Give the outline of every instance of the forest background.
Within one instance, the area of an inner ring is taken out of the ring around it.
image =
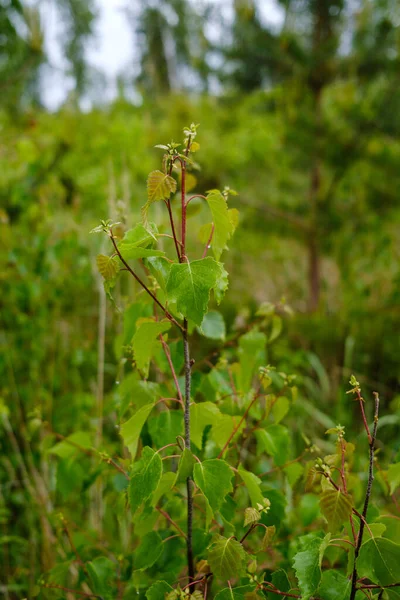
[[[279,16],[272,25],[262,0],[219,2],[176,0],[127,2],[123,14],[132,35],[132,62],[113,80],[89,63],[88,50],[94,39],[99,8],[94,0],[53,0],[34,2],[11,0],[0,3],[0,187],[1,309],[0,406],[1,420],[0,520],[1,591],[8,598],[24,597],[51,563],[51,550],[42,543],[44,523],[40,510],[32,510],[31,493],[54,512],[81,496],[83,505],[76,508],[76,520],[90,519],[85,511],[91,502],[87,475],[79,465],[69,466],[58,489],[47,450],[55,432],[64,437],[77,430],[95,431],[101,405],[102,435],[113,437],[112,420],[120,363],[117,333],[122,322],[106,297],[95,266],[95,255],[103,250],[100,240],[87,234],[102,218],[128,215],[130,224],[138,223],[145,198],[147,173],[158,166],[159,156],[152,146],[180,139],[182,128],[193,121],[199,124],[199,164],[195,191],[229,186],[238,192],[230,204],[240,209],[240,224],[225,262],[232,282],[220,311],[224,318],[226,339],[249,326],[261,305],[275,315],[267,351],[267,362],[298,377],[304,434],[317,440],[334,421],[343,424],[356,436],[361,430],[359,417],[345,393],[351,372],[359,379],[367,396],[373,389],[381,394],[382,429],[393,463],[399,460],[400,205],[397,197],[400,184],[400,9],[397,0],[278,0],[274,10]],[[70,85],[57,109],[46,108],[48,76],[54,67],[46,51],[45,11],[53,4],[59,19],[63,72]],[[214,342],[197,336],[192,344],[195,358],[212,351]],[[117,90],[111,101],[107,91]]]

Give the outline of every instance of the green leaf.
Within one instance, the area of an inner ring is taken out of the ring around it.
[[[134,556],[134,570],[144,570],[150,568],[159,558],[163,550],[163,545],[161,537],[157,532],[153,531],[144,536],[139,546],[135,551]]]
[[[162,474],[163,469],[162,460],[158,453],[155,453],[150,447],[146,446],[143,450],[141,459],[133,467],[133,471],[130,480],[128,494],[132,513],[134,514],[141,505],[153,495],[159,484]]]
[[[321,582],[316,594],[325,600],[348,600],[350,596],[351,586],[351,580],[346,577],[337,570],[328,570],[323,572]]]
[[[155,170],[149,174],[147,181],[147,192],[148,200],[142,208],[142,213],[145,224],[147,220],[147,214],[149,206],[154,202],[162,200],[169,199],[170,195],[176,192],[177,183],[174,178],[158,170]]]
[[[139,381],[136,373],[132,373],[123,379],[118,390],[122,398],[121,402],[119,416],[120,414],[121,419],[129,408],[137,411],[145,405],[154,404],[156,400],[160,395],[159,386],[155,382]]]
[[[219,340],[225,340],[226,330],[225,323],[222,314],[217,311],[209,311],[204,317],[200,327],[198,329],[201,334],[210,339]]]
[[[321,577],[321,565],[323,554],[329,542],[330,533],[322,541],[320,538],[308,540],[307,549],[296,554],[293,560],[293,565],[299,584],[300,592],[301,590],[302,600],[308,600],[316,591],[320,583]]]
[[[153,446],[159,448],[176,441],[176,437],[183,434],[183,416],[182,411],[176,410],[165,410],[159,413],[158,413],[148,421],[148,429],[153,441]]]
[[[328,522],[329,529],[331,532],[335,532],[343,528],[344,524],[348,521],[352,511],[352,504],[351,499],[340,491],[335,489],[324,491],[320,498],[320,506],[322,514],[323,514]]]
[[[285,417],[288,412],[290,407],[290,403],[287,397],[281,396],[276,401],[273,405],[272,409],[272,413],[275,423],[278,424]]]
[[[194,464],[195,464],[195,460],[193,455],[191,451],[185,448],[180,458],[179,465],[178,464],[177,482],[185,482],[188,477],[192,477]]]
[[[143,376],[146,378],[148,377],[150,361],[153,354],[155,345],[158,340],[159,335],[170,329],[171,324],[168,320],[156,321],[153,319],[142,319],[138,324],[137,329],[132,340],[132,345],[137,368],[141,371]]]
[[[350,598],[351,584],[351,579],[348,579],[338,571],[331,569],[333,570],[323,572],[322,576],[321,583],[316,594],[325,600],[347,600]]]
[[[364,544],[367,540],[368,539],[378,537],[382,537],[386,530],[386,525],[383,523],[374,522],[376,523],[370,523],[367,528],[364,529],[364,533],[363,540]]]
[[[165,256],[165,252],[156,250],[143,248],[139,248],[128,245],[121,245],[119,249],[123,258],[126,260],[131,260],[145,258],[157,257],[161,257]]]
[[[288,479],[289,484],[293,488],[297,482],[302,476],[304,472],[304,467],[299,462],[295,462],[295,463],[290,464],[285,467],[283,469]]]
[[[254,328],[239,338],[239,350],[238,350],[240,366],[239,387],[241,391],[248,391],[253,377],[257,368],[266,363],[266,356],[265,351],[267,339],[265,334]]]
[[[147,591],[145,595],[147,600],[164,600],[167,593],[171,592],[173,589],[167,582],[163,581],[158,581],[152,585]]]
[[[289,453],[290,439],[288,429],[281,425],[271,425],[263,429],[257,430],[255,434],[257,442],[258,453],[266,452],[269,455],[273,457],[277,466],[282,466],[287,462]]]
[[[260,513],[257,509],[252,507],[249,507],[245,509],[244,527],[245,527],[250,524],[252,525],[253,524],[258,523],[261,517]]]
[[[176,302],[177,310],[187,318],[192,320],[196,325],[201,326],[205,313],[207,312],[211,289],[215,287],[221,271],[219,264],[209,257],[188,263],[172,264],[169,276],[167,282],[167,294],[169,302]]]
[[[125,445],[129,450],[133,459],[135,458],[137,449],[138,442],[142,428],[155,404],[151,403],[143,406],[127,421],[121,425],[120,434],[123,439]]]
[[[200,450],[202,447],[202,439],[204,428],[208,425],[212,425],[217,417],[221,414],[217,406],[211,402],[203,402],[201,403],[193,403],[190,407],[191,431],[191,440]]]
[[[117,257],[110,257],[105,255],[99,254],[96,259],[98,269],[100,273],[106,281],[113,280],[116,276],[119,270],[119,262]]]
[[[101,556],[94,559],[93,561],[86,563],[86,567],[91,579],[93,592],[105,598],[112,598],[113,596],[112,591],[114,580],[116,576],[116,565],[106,557]]]
[[[392,496],[398,487],[399,487],[400,483],[400,461],[399,463],[393,464],[389,466],[387,473],[387,479],[390,486],[390,493]]]
[[[273,524],[272,526],[268,526],[265,530],[265,531],[261,545],[262,550],[265,551],[269,548],[274,537],[276,533],[276,528]]]
[[[243,430],[245,426],[244,420],[236,431],[236,429],[241,419],[240,415],[233,416],[220,413],[216,418],[212,424],[211,438],[218,448],[223,448],[234,431],[236,432],[229,443],[233,443],[236,438]]]
[[[160,170],[155,170],[149,174],[147,181],[147,186],[148,202],[154,202],[160,200],[168,199],[170,197],[171,193],[175,193],[176,189],[176,180],[172,177],[159,171]]]
[[[158,233],[157,226],[153,223],[149,223],[147,227],[139,223],[132,228],[127,231],[124,236],[119,245],[120,250],[124,247],[146,248],[156,242],[158,238]]]
[[[214,600],[247,600],[249,594],[255,589],[253,585],[245,585],[247,586],[242,586],[234,588],[226,588],[217,593]]]
[[[214,296],[216,301],[219,306],[228,288],[229,284],[229,278],[228,273],[225,269],[222,263],[217,263],[219,272],[214,290]]]
[[[165,472],[162,476],[152,498],[151,504],[154,508],[164,494],[168,494],[175,484],[177,478],[177,474],[173,472]]]
[[[357,562],[357,570],[359,578],[365,577],[370,579],[375,583],[383,585],[399,582],[400,546],[389,539],[383,538],[371,538],[362,545]]]
[[[299,505],[299,512],[302,523],[304,527],[311,525],[320,515],[320,511],[319,500],[317,496],[313,494],[304,494],[301,498]]]
[[[223,250],[227,248],[227,243],[234,231],[234,226],[229,215],[227,203],[225,198],[219,190],[212,190],[207,193],[206,199],[212,214],[214,226],[214,232],[211,244],[215,258],[219,260]]]
[[[166,290],[166,285],[169,275],[171,267],[171,263],[165,258],[161,257],[151,257],[145,259],[144,262],[145,266],[148,268],[151,274],[156,280],[160,287],[165,293]]]
[[[90,449],[93,445],[90,434],[86,432],[81,431],[77,431],[66,438],[49,449],[49,453],[57,456],[63,459],[71,457],[82,452],[80,448]]]
[[[284,592],[288,592],[292,589],[286,572],[282,569],[277,569],[272,575],[271,579],[271,583],[279,590]],[[277,595],[266,591],[266,597],[270,600],[276,600]],[[281,600],[285,600],[286,596],[280,596]]]
[[[214,512],[218,510],[223,503],[225,496],[233,490],[231,482],[233,474],[229,466],[225,461],[218,459],[210,459],[200,463],[196,463],[193,470],[195,482],[207,499],[211,508]]]
[[[278,338],[282,330],[282,319],[279,315],[274,315],[272,318],[272,325],[268,340],[269,343],[273,342],[276,338]]]
[[[256,475],[250,472],[245,470],[240,464],[239,467],[238,472],[244,483],[249,493],[251,500],[253,506],[257,506],[257,504],[263,505],[264,498],[262,494],[260,489],[261,481]]]
[[[228,539],[219,535],[217,535],[214,542],[209,549],[207,559],[211,569],[216,577],[226,580],[237,578],[243,571],[244,563],[246,559],[246,553],[244,550],[242,545],[236,540],[232,538]]]

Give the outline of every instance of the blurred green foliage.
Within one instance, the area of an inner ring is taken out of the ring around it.
[[[105,436],[113,449],[119,443],[113,420],[122,322],[107,306],[103,367],[99,366],[99,317],[102,313],[102,287],[95,274],[95,255],[103,249],[87,233],[101,217],[128,218],[128,226],[140,221],[147,173],[158,166],[153,145],[179,138],[182,127],[190,121],[201,122],[200,164],[195,192],[229,185],[240,193],[230,203],[241,210],[241,222],[226,261],[232,282],[222,309],[229,334],[246,330],[261,303],[269,302],[283,319],[283,333],[269,349],[266,360],[286,372],[301,376],[302,408],[298,416],[307,436],[319,443],[323,427],[330,427],[332,419],[346,424],[357,437],[361,428],[344,393],[349,374],[355,372],[367,394],[377,388],[387,417],[381,432],[393,460],[398,460],[399,384],[400,255],[398,190],[400,185],[399,54],[398,6],[389,0],[361,1],[355,10],[345,1],[280,1],[286,14],[280,31],[265,26],[255,1],[234,1],[233,20],[216,44],[204,34],[206,23],[216,23],[218,8],[202,13],[186,2],[142,3],[138,16],[129,17],[142,39],[140,65],[134,88],[143,94],[135,106],[122,95],[110,105],[81,112],[78,102],[68,102],[53,114],[41,107],[42,66],[46,63],[39,12],[13,0],[1,8],[1,33],[0,186],[1,311],[0,412],[2,417],[0,495],[1,559],[7,579],[0,582],[9,598],[30,597],[39,573],[53,565],[52,536],[59,526],[59,507],[80,524],[73,537],[79,550],[96,528],[88,513],[91,483],[102,469],[82,454],[57,464],[47,453],[58,435],[78,432],[79,445],[89,444],[84,436],[95,427],[99,372],[104,368]],[[76,99],[82,98],[91,82],[83,51],[93,29],[96,10],[92,3],[58,1],[67,24],[63,50],[76,84]],[[117,527],[122,547],[127,547],[128,523],[115,521],[110,500],[102,536],[112,538]],[[317,509],[306,494],[298,510],[306,527]],[[213,351],[213,343],[194,336],[193,347],[196,358]],[[199,226],[205,222],[201,202],[192,201],[193,216]],[[113,493],[125,484],[117,475],[109,485]],[[175,41],[169,54],[161,42],[167,34]],[[168,21],[168,10],[175,11],[178,20]],[[221,93],[208,93],[215,80]],[[133,288],[121,289],[122,296],[132,294]],[[173,77],[173,65],[182,77]]]

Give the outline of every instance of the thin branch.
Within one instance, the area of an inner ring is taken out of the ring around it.
[[[240,544],[242,544],[249,534],[255,529],[257,524],[255,524],[253,523],[239,541]]]
[[[76,443],[59,433],[52,432],[55,437],[76,448],[88,456],[97,456],[101,460],[112,466],[122,474],[124,475],[127,480],[130,480],[129,476],[125,470],[115,461],[110,457],[94,449],[85,448]]]
[[[174,528],[179,532],[181,536],[187,539],[186,535],[179,526],[170,516],[167,512],[162,509],[156,506],[156,510],[169,521]]]
[[[370,497],[372,489],[372,484],[374,479],[373,468],[375,448],[377,430],[379,414],[379,397],[378,393],[374,392],[375,402],[374,420],[372,437],[367,426],[367,433],[369,433],[370,444],[369,447],[369,469],[367,487],[362,515],[362,519],[360,521],[360,525],[354,557],[354,563],[352,577],[352,584],[350,600],[355,600],[357,589],[357,568],[356,563],[362,543],[364,530]],[[364,404],[361,400],[360,405]]]
[[[186,203],[186,208],[188,205],[193,199],[198,198],[202,199],[207,200],[206,196],[205,196],[201,194],[195,194],[188,199]]]
[[[207,254],[209,248],[214,234],[215,226],[213,222],[212,225],[210,235],[205,247],[202,257],[203,258],[205,258]]]
[[[172,360],[169,348],[164,339],[161,333],[159,337],[170,368],[176,389],[180,403],[183,408],[185,407],[183,397],[180,388],[177,376]]]
[[[103,600],[102,596],[90,593],[83,592],[81,591],[68,588],[55,584],[51,584],[43,583],[39,585],[41,586],[40,587],[51,589],[58,589],[66,592],[71,593],[85,597],[92,598],[99,598],[97,599]]]
[[[239,429],[241,425],[246,418],[251,408],[258,398],[258,394],[257,393],[249,404],[246,410],[237,425],[233,430],[227,441],[220,452],[217,458],[221,458],[232,439]]]
[[[182,327],[168,311],[157,298],[149,289],[146,285],[133,270],[125,260],[121,254],[116,243],[111,231],[110,238],[112,242],[116,252],[119,258],[126,268],[136,280],[150,296],[153,300],[161,309],[164,313],[167,318],[180,329],[182,330]]]
[[[178,259],[180,261],[181,255],[180,257],[180,252],[179,245],[182,246],[182,242],[179,242],[177,238],[176,233],[173,216],[171,208],[171,204],[169,198],[165,203],[167,207],[169,215],[170,222],[172,234],[174,241]]]
[[[292,598],[301,598],[301,596],[293,594],[291,594],[287,592],[283,592],[277,589],[273,584],[268,582],[264,582],[262,585],[262,589],[264,589],[269,592],[279,595]],[[263,586],[269,586],[267,587],[263,588],[265,587]]]
[[[355,391],[356,391],[358,401],[359,401],[360,408],[365,429],[368,437],[368,441],[371,446],[372,440],[372,439],[369,427],[367,421],[364,408],[364,399],[362,398],[360,389],[357,387]]]

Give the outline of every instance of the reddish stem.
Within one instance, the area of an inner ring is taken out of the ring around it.
[[[210,245],[214,234],[215,227],[214,223],[212,223],[211,232],[209,238],[207,242],[203,253],[202,258],[205,258],[206,256]]]
[[[221,451],[218,456],[218,459],[222,457],[226,449],[243,422],[246,418],[251,408],[255,402],[258,398],[258,394],[256,394],[252,401],[249,404],[245,412],[241,418],[238,424],[233,430],[227,441],[223,447]]]
[[[138,276],[129,265],[125,260],[121,254],[116,243],[113,235],[111,230],[110,238],[112,242],[117,254],[119,258],[126,268],[136,280],[150,296],[153,300],[161,309],[164,313],[166,317],[180,329],[182,330],[182,327],[167,310],[161,303],[157,298],[149,289],[146,285]]]
[[[171,228],[172,233],[176,249],[178,260],[180,261],[181,257],[180,256],[179,244],[181,244],[182,243],[178,241],[176,234],[175,228],[172,211],[171,208],[170,200],[168,199],[165,203],[167,207],[169,215]]]
[[[167,512],[163,510],[158,507],[156,507],[156,510],[166,518],[171,524],[181,535],[183,537],[186,539],[186,535],[185,534],[179,526],[170,516]]]
[[[164,340],[162,335],[161,333],[159,337],[165,354],[170,368],[176,389],[178,395],[179,401],[183,408],[185,407],[182,394],[180,388],[176,372],[172,362],[170,351],[168,346]]]

